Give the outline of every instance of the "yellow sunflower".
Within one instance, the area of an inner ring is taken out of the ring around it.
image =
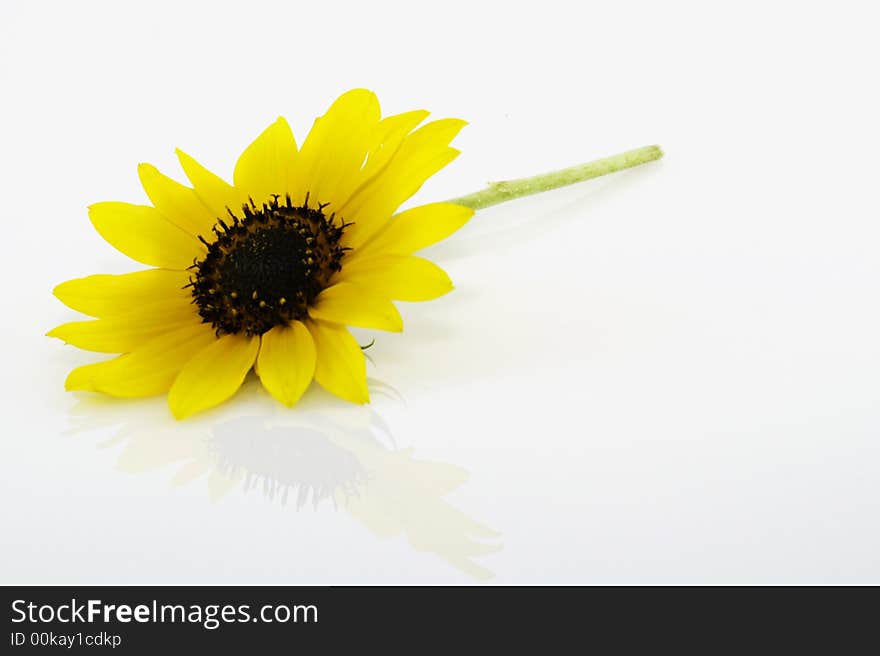
[[[63,324],[47,333],[81,349],[121,355],[72,370],[65,383],[67,390],[84,390],[131,398],[167,393],[170,410],[179,419],[217,405],[235,394],[252,367],[269,393],[287,406],[295,404],[313,380],[331,393],[355,404],[369,401],[363,351],[346,326],[393,331],[402,331],[402,320],[392,300],[426,301],[450,292],[453,283],[442,269],[413,253],[449,236],[469,220],[474,210],[454,203],[432,203],[394,214],[426,181],[459,154],[448,145],[466,123],[457,119],[438,120],[419,127],[429,113],[414,111],[382,118],[376,95],[358,88],[342,95],[315,123],[299,150],[285,118],[276,119],[237,159],[231,185],[181,151],[176,152],[191,186],[180,184],[146,163],[138,166],[139,177],[152,206],[105,201],[89,207],[90,222],[109,243],[129,257],[152,268],[124,275],[95,275],[62,283],[53,292],[65,305],[96,319]]]

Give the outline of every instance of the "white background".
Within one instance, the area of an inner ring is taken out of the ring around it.
[[[0,161],[3,435],[0,444],[0,580],[5,583],[647,582],[880,582],[880,296],[876,20],[869,3],[697,2],[277,2],[4,2],[0,7]],[[228,177],[238,152],[278,114],[288,116],[299,139],[338,94],[357,85],[376,90],[387,114],[421,107],[471,121],[456,143],[464,155],[422,189],[413,202],[439,200],[477,189],[487,180],[537,173],[654,142],[666,148],[665,160],[610,178],[481,211],[464,230],[429,253],[449,271],[458,288],[436,303],[401,306],[407,327],[403,335],[376,334],[371,407],[349,407],[314,389],[292,413],[271,402],[253,381],[232,403],[190,422],[172,422],[163,399],[120,403],[65,393],[62,380],[72,367],[101,358],[42,336],[50,327],[77,317],[51,296],[52,286],[71,277],[137,268],[93,233],[84,208],[97,200],[144,201],[134,166],[145,160],[180,178],[173,150],[177,145]]]

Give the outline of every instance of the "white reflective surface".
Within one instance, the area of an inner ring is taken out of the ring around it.
[[[872,80],[877,45],[855,2],[831,15],[800,8],[794,31],[789,11],[748,1],[729,16],[693,3],[544,4],[531,10],[449,3],[436,7],[429,30],[408,5],[231,7],[155,2],[138,13],[114,3],[87,9],[57,2],[48,14],[24,3],[5,3],[0,28],[0,82],[16,101],[5,102],[0,125],[3,233],[2,277],[4,366],[0,452],[0,581],[45,583],[776,582],[878,582],[880,535],[880,308],[877,97]],[[406,325],[403,335],[358,333],[370,348],[373,404],[352,408],[314,388],[293,412],[276,405],[252,379],[235,401],[187,422],[173,422],[161,398],[126,403],[62,391],[69,369],[101,358],[42,337],[46,330],[75,316],[49,295],[53,285],[70,277],[135,268],[91,231],[84,206],[107,198],[143,203],[134,164],[147,159],[180,179],[172,150],[177,145],[228,176],[238,150],[280,112],[289,116],[299,139],[335,94],[356,84],[376,88],[388,113],[423,106],[472,121],[457,143],[463,157],[421,191],[415,201],[437,200],[475,189],[487,179],[531,174],[656,141],[667,149],[665,161],[607,179],[486,210],[452,239],[427,253],[450,272],[457,290],[433,304],[400,304]],[[283,26],[297,26],[298,51],[322,54],[305,65],[280,41],[260,37]],[[257,38],[260,49],[233,46]]]

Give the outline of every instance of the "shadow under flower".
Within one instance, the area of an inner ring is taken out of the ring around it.
[[[217,502],[237,488],[243,493],[261,492],[268,500],[300,509],[309,504],[316,509],[329,506],[348,514],[378,538],[387,539],[403,535],[416,551],[434,554],[467,575],[479,579],[493,578],[491,571],[473,559],[502,550],[498,533],[485,527],[448,503],[444,497],[468,481],[467,471],[455,465],[416,459],[412,448],[398,448],[386,423],[371,406],[336,405],[320,392],[310,392],[294,411],[283,409],[263,394],[253,379],[242,388],[243,402],[228,405],[197,421],[175,422],[169,418],[163,400],[137,401],[137,413],[132,412],[132,402],[82,395],[72,410],[70,435],[110,431],[111,437],[100,442],[102,447],[122,447],[116,466],[123,472],[134,474],[176,466],[171,482],[176,487],[205,479],[210,501]],[[370,381],[372,393],[390,395],[394,391],[379,381]]]

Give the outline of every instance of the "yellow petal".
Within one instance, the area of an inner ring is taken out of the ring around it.
[[[118,397],[131,398],[149,396],[166,392],[184,365],[193,354],[216,340],[210,325],[193,323],[155,337],[131,352],[103,362],[78,367],[69,374],[65,384],[66,389],[100,392]]]
[[[358,176],[358,180],[354,190],[348,196],[353,196],[357,194],[377,176],[381,174],[398,151],[409,133],[428,116],[429,112],[422,110],[416,110],[409,112],[390,116],[381,120],[375,127],[366,161]]]
[[[185,365],[171,387],[168,398],[169,407],[176,418],[181,419],[217,405],[230,397],[238,390],[256,360],[261,338],[239,335],[224,335],[199,351]]]
[[[46,335],[62,339],[67,343],[82,349],[108,353],[125,353],[133,350],[152,338],[186,324],[193,324],[202,322],[194,306],[184,299],[172,299],[122,314],[108,316],[97,320],[77,321],[63,324],[49,331]]]
[[[413,111],[387,117],[381,120],[376,127],[369,151],[364,165],[357,175],[357,181],[352,191],[346,194],[346,200],[337,213],[342,216],[358,203],[352,199],[361,198],[382,175],[401,148],[410,132],[430,114],[424,110]]]
[[[341,282],[322,291],[316,299],[313,306],[309,308],[309,313],[312,318],[340,324],[397,332],[403,331],[402,318],[393,304],[386,298],[373,294],[369,290],[347,282]]]
[[[405,211],[392,218],[380,232],[352,255],[352,260],[370,254],[403,254],[408,255],[445,239],[464,225],[474,215],[474,210],[466,207],[449,203],[433,203]]]
[[[380,121],[375,130],[367,160],[362,173],[362,178],[370,178],[382,170],[394,156],[408,134],[430,114],[425,109],[412,111],[386,117]]]
[[[346,245],[356,248],[367,241],[388,219],[401,204],[418,191],[424,182],[456,157],[460,153],[447,145],[467,123],[457,119],[444,119],[427,124],[408,136],[383,171],[367,184],[359,188],[338,212],[346,221],[355,223],[345,232]]]
[[[99,274],[67,281],[56,286],[52,293],[70,308],[95,317],[101,317],[124,314],[157,302],[170,299],[190,300],[190,292],[183,287],[189,282],[189,274],[183,271],[164,269],[151,269],[120,275]]]
[[[317,119],[304,142],[290,179],[291,196],[296,203],[303,202],[306,192],[312,204],[329,203],[331,212],[336,210],[349,196],[359,181],[358,174],[363,164],[380,118],[380,109],[378,100],[373,92],[363,89],[354,89],[340,96],[331,106],[325,114]]]
[[[103,202],[89,206],[89,217],[96,230],[108,242],[123,253],[135,260],[148,265],[176,269],[184,269],[192,264],[194,259],[203,257],[205,250],[204,246],[194,237],[172,223],[153,207],[117,202]]]
[[[350,263],[344,262],[342,270],[338,276],[340,281],[355,283],[382,297],[405,301],[424,301],[434,299],[447,293],[454,288],[447,274],[432,262],[416,256],[379,255],[355,260]]]
[[[316,348],[310,333],[303,323],[295,320],[289,327],[277,326],[262,335],[260,349],[257,361],[257,368],[261,382],[271,395],[288,406],[292,406],[298,401],[313,379],[316,365]]]
[[[240,206],[247,201],[247,196],[242,194],[227,182],[200,164],[190,156],[177,148],[176,152],[182,168],[193,186],[197,195],[211,212],[214,219],[221,218],[225,219],[228,215],[227,208],[240,216]]]
[[[314,340],[317,353],[315,380],[330,393],[350,402],[361,404],[370,401],[366,381],[366,367],[364,354],[357,342],[345,327],[334,324],[309,320],[306,324]]]
[[[196,236],[200,235],[209,236],[216,219],[201,200],[194,190],[175,181],[159,172],[154,166],[142,163],[138,167],[138,172],[143,188],[157,210],[170,221],[191,235]]]
[[[283,196],[288,192],[288,181],[291,170],[297,158],[297,147],[291,130],[287,122],[283,117],[279,117],[240,155],[235,167],[233,177],[235,186],[242,195],[249,196],[258,205],[269,200],[274,193]]]

